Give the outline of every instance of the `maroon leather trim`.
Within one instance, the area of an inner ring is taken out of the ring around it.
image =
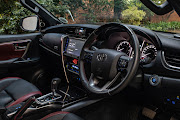
[[[45,120],[50,117],[61,114],[68,114],[70,112],[59,111],[57,112],[55,112],[50,114],[46,116],[39,120]]]
[[[0,79],[0,81],[11,78],[19,79],[23,79],[22,78],[16,77],[7,77]]]
[[[15,58],[21,58],[25,52],[26,50],[27,49],[17,50],[16,51],[14,44],[18,44],[17,45],[21,43],[27,43],[26,47],[28,44],[29,43],[32,41],[29,39],[26,40],[12,41],[10,42],[0,43],[0,61],[3,61]]]
[[[35,91],[37,92],[32,92],[23,96],[12,103],[11,104],[7,106],[7,108],[13,106],[22,102],[26,100],[30,97],[35,95],[39,95],[37,94],[41,95],[43,94],[39,91]]]

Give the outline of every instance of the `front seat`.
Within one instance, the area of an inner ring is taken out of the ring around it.
[[[28,99],[29,97],[34,96],[39,96],[43,94],[39,91],[39,89],[37,88],[32,84],[21,78],[17,77],[8,77],[6,78],[0,79],[0,105],[1,107],[5,107],[7,108],[13,106],[22,102]]]
[[[55,112],[50,114],[46,116],[39,120],[83,120],[83,119],[79,117],[74,114],[68,112],[64,112],[60,111],[59,112]]]

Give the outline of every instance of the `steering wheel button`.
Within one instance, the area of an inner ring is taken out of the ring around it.
[[[178,95],[176,98],[178,101],[180,98]]]
[[[126,68],[128,64],[129,63],[125,60],[119,60],[118,62],[118,66],[122,68]]]
[[[175,105],[177,103],[174,101],[172,101],[172,104]]]

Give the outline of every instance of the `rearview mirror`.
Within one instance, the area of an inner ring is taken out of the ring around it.
[[[172,6],[167,2],[169,1],[166,1],[162,4],[161,5],[157,5],[151,0],[140,0],[145,6],[158,15],[163,15],[173,10]]]
[[[26,17],[22,19],[21,20],[20,24],[22,29],[26,31],[32,31],[30,32],[38,30],[39,26],[39,20],[38,16],[29,16],[31,17]]]

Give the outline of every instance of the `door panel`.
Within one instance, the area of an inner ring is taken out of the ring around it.
[[[15,58],[19,58],[23,57],[24,54],[27,49],[27,48],[29,45],[31,41],[30,39],[26,39],[28,40],[24,40],[14,41],[10,42],[0,43],[0,61],[9,60]]]
[[[39,40],[41,36],[41,33],[34,33],[30,34],[14,35],[0,35],[0,77],[7,75],[19,73],[17,72],[21,71],[25,72],[27,68],[28,69],[31,68],[33,65],[38,64],[39,60]]]

